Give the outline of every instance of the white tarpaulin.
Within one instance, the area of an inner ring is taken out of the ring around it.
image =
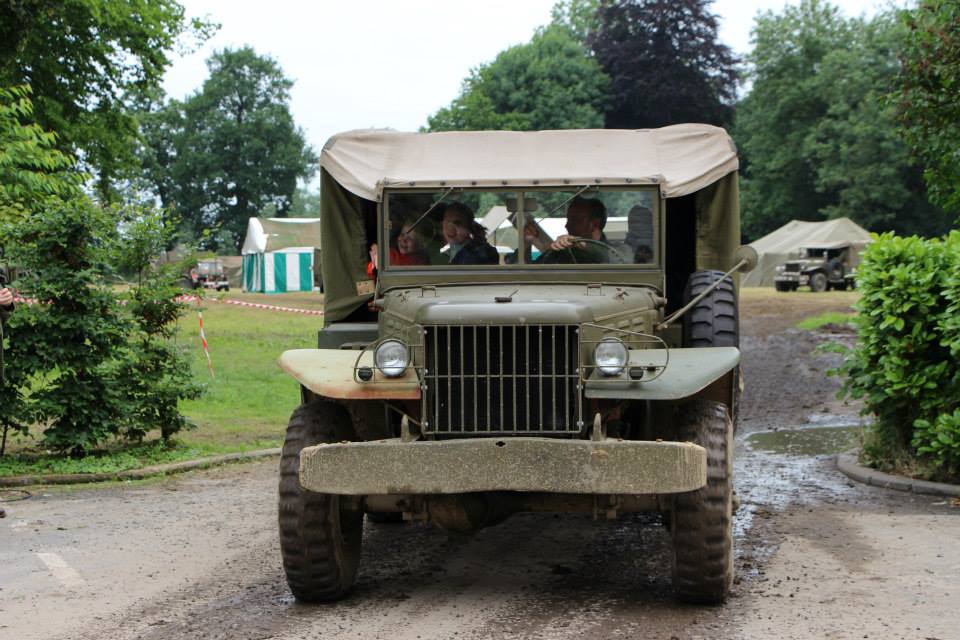
[[[501,186],[513,182],[551,186],[575,184],[657,184],[665,198],[677,197],[693,193],[715,182],[738,168],[736,148],[724,129],[704,124],[684,124],[655,129],[633,130],[565,130],[528,132],[500,131],[409,133],[381,130],[360,130],[338,134],[329,139],[321,153],[321,166],[349,191],[367,200],[377,200],[383,187]]]
[[[822,247],[850,244],[860,251],[871,240],[870,233],[846,217],[819,222],[794,220],[750,244],[759,254],[758,266],[750,272],[741,276],[741,286],[773,286],[776,266],[789,260],[800,257],[801,249],[810,246]]]

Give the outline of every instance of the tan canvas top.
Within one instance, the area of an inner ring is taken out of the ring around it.
[[[538,184],[544,186],[595,184],[658,184],[664,197],[678,197],[698,191],[739,168],[735,146],[723,128],[701,124],[682,124],[656,129],[634,130],[566,130],[527,132],[497,131],[424,133],[406,133],[384,130],[359,130],[334,135],[326,144],[321,155],[321,165],[342,186],[356,195],[369,200],[377,200],[385,187],[418,186],[501,186],[505,182],[510,186]]]

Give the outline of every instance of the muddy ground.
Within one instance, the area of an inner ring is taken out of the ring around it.
[[[345,638],[364,639],[493,638],[960,638],[960,508],[943,499],[905,494],[854,484],[838,473],[829,452],[846,446],[857,411],[833,398],[838,382],[824,375],[836,360],[812,354],[819,341],[838,336],[791,329],[800,317],[849,306],[851,295],[748,294],[744,296],[743,366],[746,382],[737,447],[737,489],[743,504],[736,518],[737,583],[728,604],[716,608],[677,605],[670,596],[668,538],[656,517],[628,517],[614,523],[592,521],[589,517],[522,515],[470,537],[452,538],[426,525],[366,525],[361,575],[351,597],[327,606],[299,606],[288,594],[280,568],[275,528],[275,461],[238,465],[155,482],[77,489],[32,489],[27,500],[3,502],[9,516],[0,522],[0,638],[27,639]]]

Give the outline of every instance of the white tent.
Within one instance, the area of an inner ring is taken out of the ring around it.
[[[871,240],[870,233],[846,217],[819,222],[794,220],[750,244],[759,253],[759,261],[757,267],[741,277],[741,286],[773,286],[776,266],[790,259],[799,257],[801,249],[808,246],[822,246],[829,243],[840,244],[848,243],[861,248]]]
[[[317,255],[320,245],[319,218],[249,218],[247,234],[242,248],[243,260],[243,289],[248,292],[277,293],[314,290],[315,270],[320,268]]]

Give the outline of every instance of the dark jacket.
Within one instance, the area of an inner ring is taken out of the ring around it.
[[[496,249],[484,240],[474,238],[462,247],[450,263],[456,265],[494,265],[499,263],[499,255]]]

